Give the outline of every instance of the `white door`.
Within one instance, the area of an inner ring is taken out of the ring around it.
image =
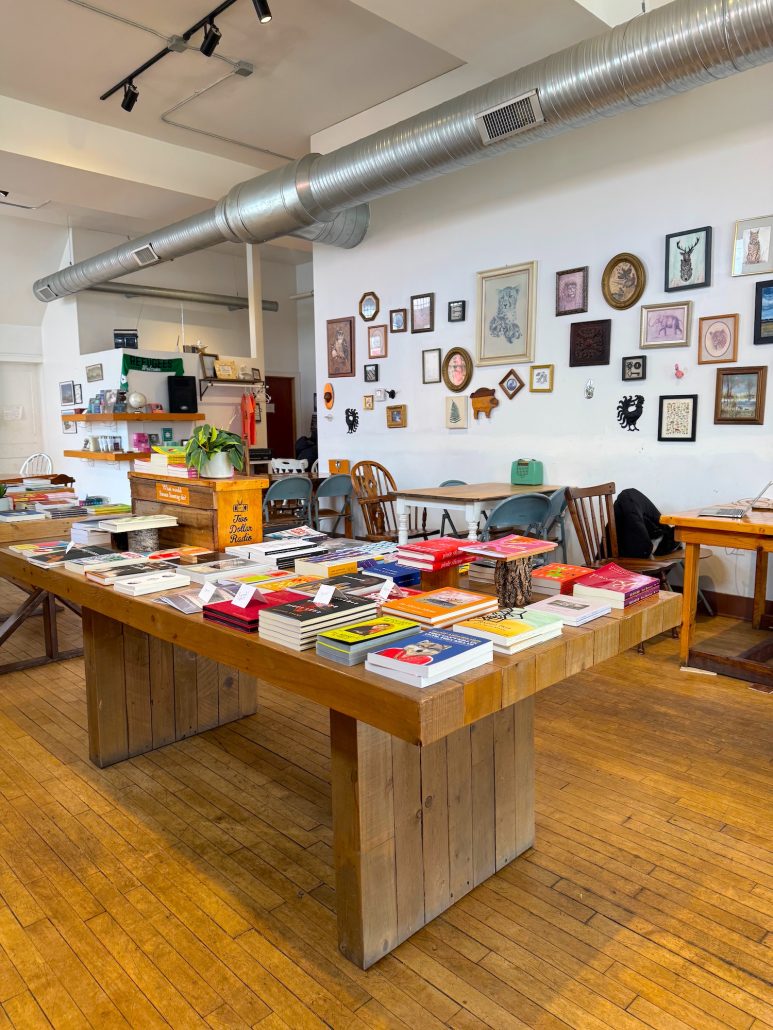
[[[4,361],[0,360],[0,475],[17,474],[24,460],[30,455],[42,450],[42,436],[40,410],[40,365],[31,363]]]

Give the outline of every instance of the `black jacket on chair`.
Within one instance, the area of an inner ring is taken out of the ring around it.
[[[620,492],[614,503],[615,521],[619,553],[627,557],[645,559],[653,556],[653,542],[660,539],[654,554],[658,556],[674,552],[676,545],[673,528],[659,523],[661,514],[650,499],[635,488],[629,488]]]

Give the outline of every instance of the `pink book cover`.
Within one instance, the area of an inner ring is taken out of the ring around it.
[[[608,590],[617,591],[627,596],[643,589],[650,588],[659,582],[652,577],[634,573],[623,568],[613,562],[609,562],[587,575],[575,581],[575,586],[579,585]]]
[[[511,535],[500,539],[473,544],[462,544],[465,552],[499,558],[524,557],[534,554],[543,553],[552,550],[557,546],[554,542],[515,535]]]

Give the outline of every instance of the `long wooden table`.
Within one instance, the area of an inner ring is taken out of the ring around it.
[[[534,843],[534,694],[678,624],[680,595],[665,593],[577,629],[513,657],[496,656],[488,665],[422,690],[355,668],[339,666],[310,652],[298,653],[193,616],[184,616],[147,598],[131,598],[92,584],[77,574],[39,568],[0,550],[0,574],[41,587],[81,605],[83,613],[90,755],[102,767],[256,711],[260,680],[330,708],[334,852],[339,947],[346,956],[365,969]]]
[[[773,644],[765,643],[737,657],[725,656],[694,649],[700,552],[701,544],[756,551],[752,623],[755,629],[763,628],[768,618],[765,614],[768,556],[773,549],[773,511],[751,511],[739,519],[699,516],[699,509],[661,515],[661,522],[675,527],[675,538],[685,545],[683,594],[680,645],[680,659],[683,665],[720,673],[751,681],[773,685],[773,674],[770,667],[764,664],[773,651]]]

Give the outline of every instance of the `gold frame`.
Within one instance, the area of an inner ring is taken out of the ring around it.
[[[546,393],[553,392],[554,386],[554,370],[555,366],[552,364],[534,365],[530,366],[529,392]],[[534,383],[534,376],[535,372],[544,369],[548,369],[550,377],[550,384],[547,389],[535,388]]]
[[[626,310],[635,305],[640,299],[646,287],[647,280],[646,271],[642,262],[639,258],[628,252],[621,252],[610,259],[605,267],[601,280],[601,286],[604,299],[609,306],[617,310]],[[622,262],[630,263],[636,272],[638,283],[637,288],[628,301],[622,303],[614,299],[609,288],[609,278],[614,268]]]
[[[375,402],[373,393],[369,395],[363,395],[363,405],[362,403],[363,410],[368,411],[374,410]]]
[[[724,364],[737,362],[739,322],[739,313],[732,313],[699,317],[698,324],[698,364]],[[717,358],[703,357],[704,345],[704,326],[719,321],[731,321],[733,326],[732,356],[725,355]]]
[[[388,405],[386,408],[386,422],[387,428],[403,428],[407,427],[407,407],[404,403],[400,405]],[[391,417],[392,413],[399,413],[399,419],[394,421]]]
[[[215,375],[217,379],[228,381],[235,381],[238,377],[238,371],[236,365],[236,361],[232,359],[217,359],[214,364]]]
[[[692,300],[680,300],[675,302],[668,302],[641,306],[640,335],[639,350],[678,348],[691,346],[692,320],[692,314],[693,304]],[[684,341],[678,341],[666,340],[662,342],[647,342],[646,336],[647,332],[647,316],[649,312],[664,309],[680,308],[685,307]]]
[[[374,291],[367,291],[361,296],[358,307],[358,312],[363,321],[368,322],[373,322],[379,314],[380,308],[380,299]],[[375,303],[375,312],[370,316],[363,315],[363,305],[366,299],[372,297]]]
[[[443,381],[448,389],[452,392],[456,393],[460,393],[466,390],[472,378],[474,369],[474,364],[472,356],[467,350],[461,347],[454,347],[442,358],[441,365],[441,373]],[[452,358],[457,355],[461,355],[467,364],[467,374],[462,384],[456,385],[452,383],[448,374],[448,367]]]

